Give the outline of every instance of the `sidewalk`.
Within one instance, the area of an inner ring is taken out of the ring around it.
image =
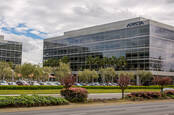
[[[110,99],[115,98],[120,99],[122,94],[120,93],[98,93],[96,94],[90,94],[88,95],[88,99]],[[44,96],[48,96],[61,97],[60,94],[39,94],[37,95]],[[21,96],[18,94],[13,94],[11,95],[0,95],[1,96]],[[125,95],[129,94],[130,93],[125,93]],[[33,94],[29,94],[27,95],[31,95]]]

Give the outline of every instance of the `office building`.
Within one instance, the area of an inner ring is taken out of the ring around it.
[[[22,43],[18,42],[4,40],[4,36],[0,35],[0,61],[11,62],[15,65],[17,64],[21,64],[22,58]]]
[[[113,56],[118,57],[123,56],[127,59],[127,63],[126,70],[129,71],[136,71],[137,69],[151,71],[156,75],[166,75],[171,76],[173,75],[174,67],[174,27],[172,26],[161,23],[148,19],[143,18],[141,17],[136,18],[105,24],[67,32],[65,32],[63,36],[61,36],[45,39],[44,42],[43,60],[53,59],[59,59],[64,56],[68,56],[70,60],[72,70],[76,71],[80,69],[85,69],[88,65],[85,63],[88,56],[99,57],[101,58],[106,57],[111,57]]]

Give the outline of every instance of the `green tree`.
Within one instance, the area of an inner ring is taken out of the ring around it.
[[[10,66],[7,62],[0,62],[0,76],[2,80],[9,79],[10,76],[12,76],[12,70]]]
[[[45,60],[43,63],[43,66],[58,67],[59,65],[60,60],[56,59],[47,59],[49,60]]]
[[[108,82],[113,82],[114,77],[116,77],[116,73],[115,69],[111,67],[106,67],[108,68],[100,68],[99,72],[101,76],[103,83]]]
[[[152,81],[150,80],[154,77],[153,76],[151,72],[142,70],[141,72],[140,69],[137,73],[137,77],[139,77],[139,81],[140,85],[144,84],[143,85],[148,83],[150,81]]]
[[[119,70],[124,70],[127,64],[126,58],[124,56],[120,56],[117,60],[117,66]]]
[[[86,59],[86,63],[89,65],[89,69],[92,70],[92,66],[94,65],[96,60],[94,60],[96,59],[91,56],[88,56],[87,61]]]
[[[22,66],[20,65],[16,65],[14,70],[16,78],[18,78],[18,79],[22,77]]]
[[[55,68],[54,69],[55,76],[60,80],[61,80],[65,77],[69,77],[72,73],[71,70],[70,65],[62,62],[59,62],[59,66]]]
[[[33,80],[41,81],[39,80],[43,79],[43,68],[39,67],[41,66],[35,65],[34,67],[33,76]]]
[[[49,77],[49,76],[52,72],[53,74],[53,69],[50,67],[45,67],[41,68],[43,69],[43,79],[41,80],[45,81],[50,78]]]
[[[60,59],[60,61],[67,64],[68,62],[69,64],[69,60],[68,56],[64,56],[64,57]]]
[[[118,62],[116,61],[118,61],[116,57],[114,56],[113,56],[109,59],[110,61],[110,66],[114,68],[116,68]]]
[[[27,78],[28,80],[28,78],[32,79],[34,72],[35,68],[34,65],[33,65],[29,63],[25,63],[21,66],[21,70],[22,78]]]
[[[79,81],[82,82],[87,82],[85,83],[94,82],[95,79],[99,79],[97,78],[99,77],[97,72],[94,70],[86,69],[82,71],[79,71],[78,73]]]

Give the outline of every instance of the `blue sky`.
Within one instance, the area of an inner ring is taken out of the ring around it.
[[[44,39],[44,37],[42,37],[47,35],[47,33],[35,30],[36,29],[29,28],[24,24],[23,23],[19,23],[16,27],[3,27],[1,28],[3,32],[4,31],[6,33],[11,33],[19,36],[23,35],[27,37],[30,37],[34,39]],[[39,34],[31,33],[33,32],[37,32]]]

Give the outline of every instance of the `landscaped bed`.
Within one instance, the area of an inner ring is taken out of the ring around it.
[[[31,96],[22,95],[20,96],[14,96],[0,97],[0,106],[1,108],[6,107],[27,107],[42,106],[60,105],[64,105],[69,103],[68,101],[63,98],[58,97],[44,96],[33,95]]]

